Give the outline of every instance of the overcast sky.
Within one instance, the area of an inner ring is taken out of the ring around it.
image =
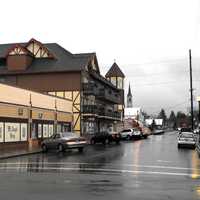
[[[57,42],[65,48],[73,53],[88,52],[96,52],[101,71],[104,75],[112,64],[115,58],[118,64],[126,76],[126,91],[130,81],[132,89],[134,106],[139,106],[150,113],[157,113],[163,106],[168,112],[172,109],[176,111],[181,110],[186,111],[189,104],[189,83],[188,48],[192,49],[194,73],[194,81],[195,95],[200,95],[200,68],[200,0],[56,0],[35,0],[5,1],[1,0],[0,20],[1,19],[0,43],[21,42],[27,41],[32,37],[42,42]]]

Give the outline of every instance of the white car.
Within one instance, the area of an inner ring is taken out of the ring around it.
[[[194,135],[192,132],[181,132],[178,137],[178,148],[183,147],[189,147],[195,149],[196,145],[196,143]]]
[[[133,134],[134,130],[132,129],[126,129],[120,132],[121,138],[121,139],[125,139],[129,140],[132,139]]]

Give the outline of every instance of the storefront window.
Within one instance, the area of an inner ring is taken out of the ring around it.
[[[20,141],[20,123],[5,123],[5,142],[15,142]]]
[[[4,123],[2,121],[0,124],[0,142],[4,142]]]
[[[37,134],[36,129],[36,124],[34,122],[32,125],[31,138],[33,139],[37,138],[37,135],[36,132]]]
[[[21,126],[21,141],[27,141],[27,124],[26,123],[22,123]]]
[[[48,124],[43,124],[43,138],[45,138],[49,137],[48,130]]]
[[[58,133],[62,132],[62,128],[61,124],[57,124],[57,133]]]
[[[54,125],[52,124],[50,124],[48,129],[49,131],[49,137],[51,137],[53,135],[54,131]]]
[[[42,124],[38,124],[38,138],[41,138],[42,136]]]
[[[64,123],[63,126],[63,132],[67,132],[71,131],[71,125],[67,123]]]

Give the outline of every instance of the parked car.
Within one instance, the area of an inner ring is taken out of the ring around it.
[[[80,137],[76,134],[72,132],[62,132],[64,133],[59,133],[55,134],[51,137],[48,139],[46,139],[42,142],[41,147],[43,151],[43,152],[47,152],[50,149],[55,149],[59,151],[60,152],[64,151],[67,149],[72,149],[76,148],[80,151],[78,152],[82,152],[87,143],[85,139],[86,138]]]
[[[143,138],[143,134],[141,130],[137,128],[133,128],[133,132],[132,137],[134,139],[139,139]]]
[[[95,133],[93,137],[90,139],[90,143],[92,144],[101,143],[105,145],[105,144],[109,144],[113,142],[116,142],[114,143],[119,144],[121,139],[121,137],[119,133],[115,132],[111,132],[103,131],[104,132],[99,132]]]
[[[193,132],[191,128],[185,127],[181,127],[178,132],[179,132],[180,135],[182,132]]]
[[[122,131],[121,132],[120,134],[122,139],[128,139],[126,140],[136,139],[146,138],[145,139],[149,136],[148,135],[146,132],[142,132],[139,128],[129,128],[131,129],[126,129]]]
[[[183,147],[190,147],[194,149],[195,149],[196,145],[196,143],[194,135],[192,132],[181,132],[178,137],[178,148]]]
[[[121,139],[125,139],[128,140],[132,139],[133,134],[134,130],[130,128],[131,129],[125,129],[120,132],[121,138]]]

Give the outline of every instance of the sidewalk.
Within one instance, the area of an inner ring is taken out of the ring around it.
[[[28,155],[35,154],[43,152],[42,151],[40,147],[28,147],[24,148],[17,148],[19,149],[14,148],[10,148],[0,149],[0,159],[5,159],[15,157]]]

